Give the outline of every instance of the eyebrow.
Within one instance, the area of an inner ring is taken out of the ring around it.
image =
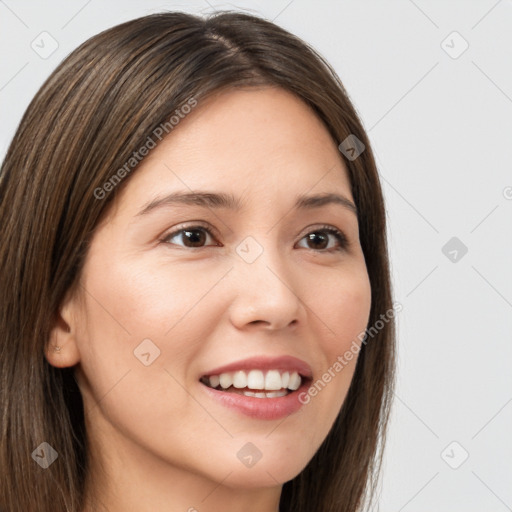
[[[148,203],[138,212],[136,216],[143,216],[159,208],[166,206],[185,205],[196,206],[214,209],[224,208],[236,211],[240,211],[243,206],[240,200],[231,194],[202,191],[193,191],[189,192],[175,192],[162,197],[157,197]],[[333,204],[340,205],[353,213],[357,216],[357,208],[353,202],[343,195],[332,193],[324,193],[313,195],[301,195],[297,197],[293,209],[310,209],[319,208],[326,205]]]

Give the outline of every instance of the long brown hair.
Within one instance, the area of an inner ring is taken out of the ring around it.
[[[147,138],[192,96],[199,102],[213,93],[228,88],[264,85],[278,86],[292,92],[313,108],[338,145],[353,134],[366,146],[358,158],[346,158],[354,200],[359,213],[359,234],[371,284],[372,298],[369,325],[374,325],[382,314],[393,309],[386,238],[386,216],[378,174],[368,138],[342,84],[332,67],[306,43],[267,20],[241,13],[221,12],[204,19],[190,14],[165,12],[135,19],[109,29],[87,40],[67,57],[48,78],[27,108],[10,146],[0,172],[0,224],[2,228],[0,310],[1,341],[0,376],[0,508],[6,512],[81,512],[84,502],[84,484],[89,466],[82,398],[71,368],[54,368],[44,357],[52,325],[64,297],[76,289],[85,255],[98,222],[118,192],[136,170],[136,166],[123,180],[100,200],[97,191],[147,142]],[[283,486],[280,504],[281,512],[355,512],[374,494],[382,461],[382,449],[391,403],[395,366],[395,324],[391,317],[368,343],[363,343],[350,389],[340,412],[324,443],[302,472]],[[57,451],[58,459],[45,470],[31,459],[35,448],[45,441]]]

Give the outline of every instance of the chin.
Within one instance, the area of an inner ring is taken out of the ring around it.
[[[283,467],[277,468],[271,464],[263,465],[260,460],[261,466],[257,465],[251,468],[236,468],[223,483],[226,487],[241,489],[251,489],[266,488],[280,486],[296,477],[300,473],[307,463],[294,465],[293,467]]]
[[[263,453],[260,459],[256,461],[247,462],[247,465],[237,459],[229,464],[224,461],[223,469],[219,475],[219,467],[215,467],[212,477],[217,481],[223,481],[223,485],[233,488],[244,489],[252,489],[278,486],[282,485],[296,477],[307,465],[311,459],[310,457],[303,457],[299,458],[296,452],[293,457],[273,449],[271,456],[266,457]]]

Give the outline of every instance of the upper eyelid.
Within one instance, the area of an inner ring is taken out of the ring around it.
[[[210,225],[205,225],[201,224],[201,221],[190,221],[190,223],[182,224],[184,225],[179,225],[168,232],[165,232],[161,237],[165,239],[171,236],[179,233],[188,229],[191,230],[195,228],[200,228],[205,230],[211,233],[212,235],[219,236],[218,231]]]

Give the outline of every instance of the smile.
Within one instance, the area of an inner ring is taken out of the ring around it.
[[[281,371],[276,369],[266,370],[253,369],[249,371],[241,370],[233,372],[225,372],[218,375],[205,376],[200,380],[206,385],[211,388],[221,391],[240,394],[246,396],[258,398],[273,398],[286,396],[292,391],[299,389],[303,379],[298,372]]]
[[[208,371],[202,374],[199,379],[200,389],[212,403],[217,404],[232,411],[236,414],[260,420],[277,420],[298,412],[305,405],[298,397],[308,389],[313,379],[313,375],[310,365],[304,361],[295,357],[285,355],[278,357],[258,356],[227,364]]]

